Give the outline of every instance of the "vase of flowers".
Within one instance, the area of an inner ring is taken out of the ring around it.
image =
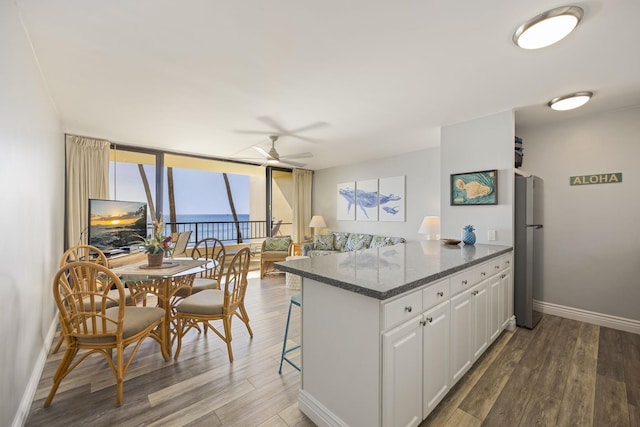
[[[141,245],[148,258],[148,267],[158,267],[162,266],[163,258],[166,256],[170,255],[172,247],[171,244],[172,239],[171,236],[163,236],[164,228],[164,224],[161,222],[158,223],[154,223],[154,233],[146,238],[142,238]]]
[[[476,241],[476,236],[474,232],[475,230],[473,226],[471,225],[466,225],[463,229],[462,242],[466,245],[474,245]]]

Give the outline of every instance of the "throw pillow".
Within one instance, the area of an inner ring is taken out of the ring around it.
[[[345,251],[352,251],[369,248],[371,241],[373,236],[369,234],[362,234],[352,233],[347,240],[345,247]]]
[[[314,239],[313,250],[334,250],[334,245],[335,237],[332,233],[327,235],[315,235]]]
[[[288,237],[277,237],[267,238],[265,242],[265,251],[287,251],[292,238]]]
[[[335,232],[331,233],[333,234],[335,238],[334,245],[334,250],[339,251],[343,251],[345,250],[345,246],[348,239],[350,233],[346,232]]]

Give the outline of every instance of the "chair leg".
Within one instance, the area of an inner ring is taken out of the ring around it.
[[[225,340],[227,344],[229,360],[231,364],[233,361],[233,356],[231,344],[232,337],[231,334],[231,317],[233,316],[228,316],[223,319],[223,323],[225,334]]]
[[[280,365],[278,373],[282,375],[282,367],[285,360],[292,366],[299,371],[301,371],[301,369],[287,358],[286,354],[301,347],[298,345],[288,349],[286,348],[288,336],[288,332],[290,323],[291,311],[292,311],[293,301],[290,301],[286,325],[282,351]]]
[[[61,346],[64,341],[64,335],[61,334],[52,352],[52,353],[56,353],[60,350]]]
[[[121,344],[116,348],[117,354],[116,377],[117,387],[117,391],[116,402],[117,406],[121,406],[123,402],[123,388],[124,366],[124,349]]]
[[[45,408],[50,406],[60,384],[62,380],[68,373],[68,369],[70,365],[78,351],[78,349],[74,347],[67,347],[53,378],[53,384],[49,394],[44,404]]]
[[[176,327],[177,343],[177,347],[174,356],[174,360],[177,360],[179,356],[181,350],[183,334],[184,332],[184,324],[185,320],[183,319],[178,315],[176,318]]]
[[[242,320],[246,327],[251,338],[253,337],[253,333],[251,328],[249,324],[249,317],[246,310],[244,303],[243,301],[239,306],[240,314],[236,313],[236,314]]]

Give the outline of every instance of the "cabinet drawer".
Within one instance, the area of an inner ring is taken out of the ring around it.
[[[384,304],[383,315],[383,330],[387,329],[418,315],[422,312],[422,291],[416,291],[391,302]]]
[[[480,274],[484,271],[480,269],[483,266],[478,266],[467,270],[455,275],[451,277],[450,282],[451,280],[451,295],[454,295],[464,290],[469,289],[474,285],[485,278],[485,277]]]
[[[511,256],[505,256],[502,258],[502,269],[504,269],[511,268],[512,264],[511,260]]]
[[[448,279],[435,283],[422,290],[422,306],[423,310],[427,310],[436,305],[440,303],[448,300],[450,296],[450,286],[449,279]]]

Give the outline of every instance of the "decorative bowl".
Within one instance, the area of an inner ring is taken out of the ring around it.
[[[449,245],[458,245],[461,241],[462,240],[454,239],[441,239],[444,244]]]

